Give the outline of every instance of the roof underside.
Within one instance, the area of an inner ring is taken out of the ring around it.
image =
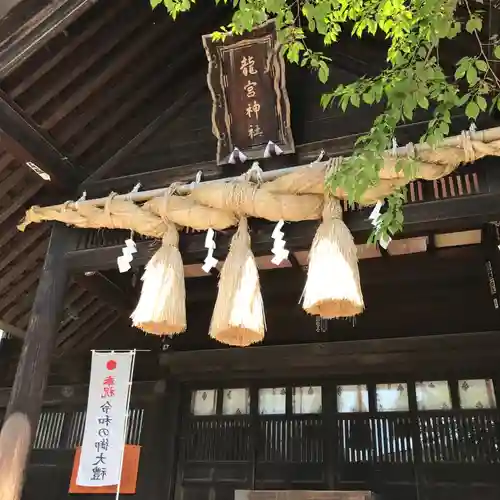
[[[210,109],[211,103],[206,83],[206,63],[200,36],[217,28],[227,20],[227,11],[211,7],[211,2],[200,2],[193,13],[173,23],[163,9],[151,10],[148,0],[61,0],[49,2],[21,0],[0,23],[4,42],[0,44],[0,85],[4,109],[15,110],[59,156],[59,162],[77,179],[110,177],[211,160],[215,157],[215,141],[211,132]],[[49,225],[39,225],[19,234],[15,226],[30,205],[69,199],[76,195],[76,184],[62,178],[46,183],[25,164],[30,158],[19,144],[22,134],[14,141],[6,140],[0,158],[0,320],[21,330],[26,328],[49,236]],[[111,274],[85,281],[75,277],[68,290],[60,336],[60,347],[70,340],[72,345],[81,348],[109,346],[109,338],[113,338],[113,347],[133,346],[138,333],[127,326],[130,309],[101,299],[102,283],[112,277],[107,290],[111,292],[130,278]],[[298,145],[333,137],[357,134],[367,129],[376,110],[363,108],[345,116],[336,109],[324,114],[319,106],[320,85],[306,73],[290,67],[288,78],[295,139]],[[384,53],[380,45],[356,41],[335,49],[332,76],[334,83],[345,83],[381,67]],[[16,133],[0,120],[3,139]],[[400,142],[417,139],[402,128]],[[478,276],[467,276],[472,290],[478,286]],[[457,51],[465,54],[466,40],[453,47]]]

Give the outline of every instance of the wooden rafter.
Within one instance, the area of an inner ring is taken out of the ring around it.
[[[0,319],[0,329],[13,336],[20,339],[24,339],[25,335],[25,331],[20,328],[5,321]]]
[[[204,56],[201,45],[188,43],[194,34],[206,29],[219,14],[215,9],[205,9],[205,15],[195,17],[190,29],[182,31],[177,37],[169,37],[161,50],[174,53],[184,47],[188,47],[183,52],[181,57],[175,58],[158,77],[152,79],[142,84],[140,89],[109,116],[104,121],[99,127],[95,128],[75,150],[76,154],[83,154],[95,140],[95,136],[99,135],[99,128],[110,129],[115,123],[144,97],[158,92],[177,79],[177,75],[183,73],[184,68],[197,66],[197,60],[202,61]],[[132,152],[162,126],[176,118],[184,108],[194,100],[206,87],[206,80],[203,73],[194,72],[183,85],[170,91],[171,96],[170,105],[156,116],[137,134],[98,168],[84,181],[84,185],[101,178],[113,171]],[[146,59],[147,67],[157,59],[152,57]],[[134,47],[135,51],[141,47]]]
[[[0,124],[3,142],[9,153],[22,161],[33,163],[50,175],[51,183],[56,184],[57,192],[68,198],[84,177],[83,171],[72,164],[45,135],[37,125],[4,94],[0,94]],[[0,269],[13,262],[22,250],[26,250],[29,246],[41,241],[24,261],[11,269],[0,280],[0,285],[7,286],[11,283],[38,259],[42,259],[47,243],[46,232],[37,230],[26,234],[17,246],[6,254],[0,265]],[[81,281],[80,285],[87,285],[93,292],[97,292],[101,298],[105,296],[105,300],[113,302],[113,306],[121,305],[118,309],[123,311],[126,301],[119,287],[100,274]],[[26,196],[30,197],[40,189],[43,184],[42,180],[36,180],[31,187],[17,199],[13,207],[0,215],[1,221],[17,210],[18,204],[27,201]],[[22,180],[29,172],[24,168],[19,168],[0,185],[0,191],[6,192]],[[33,284],[34,280],[26,278],[20,282]],[[21,320],[27,323],[27,315]],[[16,313],[11,310],[9,316]],[[114,289],[112,294],[109,289]]]
[[[80,16],[98,0],[58,0],[49,2],[35,14],[25,21],[26,13],[31,7],[30,2],[23,0],[10,0],[6,6],[17,3],[0,24],[0,72],[0,78],[3,78],[17,67],[52,38],[64,30],[64,28]]]
[[[57,148],[41,130],[5,93],[0,92],[0,132],[3,144],[7,151],[19,160],[25,163],[32,163],[50,176],[50,182],[67,192],[72,192],[75,185],[82,181],[84,177],[83,171],[77,167],[61,152]]]

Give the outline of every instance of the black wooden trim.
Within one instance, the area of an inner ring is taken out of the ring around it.
[[[139,181],[143,189],[154,189],[167,186],[174,182],[193,182],[198,171],[203,171],[203,180],[213,180],[228,176],[226,166],[218,165],[216,161],[207,161],[150,171],[143,172],[122,176],[98,180],[93,177],[85,181],[85,189],[89,195],[94,197],[108,194],[112,192],[129,192]],[[355,134],[347,136],[338,137],[297,145],[295,154],[289,159],[282,157],[276,157],[261,160],[260,165],[265,170],[276,169],[288,167],[292,164],[300,165],[315,161],[323,150],[327,157],[346,156],[352,152],[355,142],[363,134]],[[407,136],[417,138],[425,131],[428,121],[401,125],[396,129]],[[466,118],[460,115],[453,118],[453,128],[459,131],[468,128],[468,122]],[[241,166],[245,169],[249,168],[249,162]],[[489,122],[484,126],[490,126]],[[126,157],[122,160],[126,162]]]
[[[80,384],[78,385],[49,386],[45,389],[43,404],[44,407],[50,406],[67,405],[77,406],[80,405],[86,406],[88,395],[88,384]],[[131,396],[133,401],[146,400],[153,398],[159,391],[159,383],[151,381],[133,382]],[[10,398],[11,388],[0,388],[0,408],[6,407]]]
[[[496,368],[500,357],[500,331],[486,332],[363,340],[257,347],[242,349],[231,348],[200,351],[170,352],[160,354],[160,363],[169,369],[172,374],[184,380],[206,380],[220,378],[268,378],[272,376],[296,377],[299,372],[304,376],[322,375],[349,375],[357,373],[386,372],[389,365],[394,373],[410,373],[423,363],[435,367],[435,375],[449,373],[450,366],[468,366],[469,369]]]
[[[55,184],[60,190],[64,190],[68,195],[74,192],[78,183],[82,181],[85,176],[83,170],[77,167],[61,152],[57,148],[33,121],[4,93],[0,91],[0,133],[5,149],[23,163],[32,162],[44,172],[50,175],[50,185]]]

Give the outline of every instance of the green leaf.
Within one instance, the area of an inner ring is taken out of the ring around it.
[[[318,77],[320,81],[324,84],[328,81],[329,75],[329,68],[327,64],[323,61],[320,61],[319,64]]]
[[[373,104],[375,97],[373,89],[370,89],[363,93],[363,101],[368,104]]]
[[[479,107],[481,111],[485,111],[487,108],[487,102],[485,98],[483,96],[479,95],[476,98],[476,103],[478,107]]]
[[[471,101],[467,104],[465,112],[467,117],[473,120],[477,119],[477,118],[479,114],[480,110],[478,106],[474,101]]]
[[[478,70],[482,72],[486,72],[488,69],[488,65],[485,60],[479,59],[476,62],[476,66]]]
[[[153,9],[157,7],[158,5],[163,4],[163,0],[150,0],[150,4]]]
[[[471,86],[475,85],[478,81],[478,77],[476,68],[474,66],[470,66],[467,71],[466,77],[469,84]]]
[[[424,109],[428,109],[429,105],[429,102],[426,96],[424,95],[418,99],[418,103],[420,107]]]
[[[454,76],[457,80],[462,78],[465,76],[467,68],[466,68],[465,64],[460,64],[456,70]]]
[[[466,26],[466,31],[470,33],[472,33],[475,31],[481,31],[482,27],[482,19],[479,17],[474,15],[467,21]]]
[[[360,99],[359,94],[355,93],[356,94],[352,94],[350,98],[351,104],[355,107],[359,107],[360,105]]]
[[[469,99],[470,98],[470,94],[466,94],[459,98],[456,104],[459,107],[463,106]]]
[[[500,46],[496,46],[494,49],[494,56],[496,59],[500,59]]]
[[[327,109],[326,108],[331,105],[332,101],[333,101],[334,95],[333,93],[326,93],[322,95],[321,98],[320,102],[323,109]]]

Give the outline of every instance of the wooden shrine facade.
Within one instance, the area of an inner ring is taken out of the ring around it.
[[[191,16],[174,22],[145,0],[63,0],[51,2],[12,0],[13,15],[0,20],[0,148],[0,327],[16,337],[0,344],[0,405],[7,418],[18,412],[27,416],[29,425],[10,435],[16,442],[0,443],[0,499],[5,491],[4,471],[22,472],[22,466],[10,463],[13,454],[1,452],[34,441],[23,500],[68,498],[69,475],[76,447],[81,445],[91,349],[139,349],[127,442],[142,446],[137,499],[142,500],[234,500],[236,490],[371,490],[383,500],[496,500],[500,494],[500,353],[497,281],[500,265],[495,222],[500,220],[500,172],[497,158],[487,157],[438,180],[411,182],[405,209],[405,232],[386,250],[363,246],[370,231],[369,208],[345,209],[345,220],[359,247],[361,279],[367,310],[354,321],[317,322],[297,305],[304,284],[308,250],[317,226],[316,220],[285,225],[284,231],[290,258],[280,269],[269,269],[273,223],[250,220],[252,249],[258,260],[269,329],[261,346],[244,349],[223,348],[206,335],[217,288],[218,270],[207,275],[199,270],[207,252],[204,233],[181,233],[180,246],[186,279],[188,332],[167,340],[145,335],[130,326],[130,317],[140,291],[140,274],[159,243],[136,235],[137,249],[131,273],[118,274],[117,259],[130,232],[80,229],[44,224],[19,234],[16,227],[26,208],[77,199],[86,191],[88,198],[130,192],[139,182],[142,190],[195,181],[200,170],[204,181],[240,175],[251,165],[216,161],[217,143],[211,128],[212,97],[207,86],[207,62],[200,35],[217,29],[229,19],[227,9],[199,1]],[[291,109],[280,143],[285,154],[260,160],[264,172],[350,154],[358,137],[367,130],[380,109],[363,104],[358,108],[322,110],[318,101],[325,88],[309,72],[287,65],[286,88]],[[385,61],[384,42],[346,39],[340,40],[331,56],[331,86],[346,84],[366,74],[377,74]],[[428,126],[429,112],[397,129],[398,143],[416,142]],[[469,51],[468,39],[459,40],[451,52],[446,48],[439,54],[447,68]],[[215,257],[223,262],[234,229],[218,233]],[[453,116],[449,135],[469,130],[470,124],[461,114]],[[440,390],[437,402],[425,403],[422,393],[432,385]],[[497,126],[497,116],[480,116],[477,129]],[[19,475],[9,500],[20,500],[22,479]],[[377,406],[381,396],[399,400],[397,406]],[[467,385],[479,394],[472,404],[464,392]],[[298,407],[298,394],[313,405]],[[254,143],[259,159],[266,143]],[[345,393],[352,406],[343,407]],[[228,403],[229,395],[243,405]]]
[[[500,395],[500,376],[491,369],[473,370],[457,368],[454,373],[438,368],[422,367],[417,379],[402,372],[368,373],[353,375],[340,374],[320,377],[302,371],[300,377],[251,379],[238,377],[203,382],[194,380],[182,382],[170,376],[161,381],[134,383],[127,442],[142,445],[138,490],[134,498],[143,499],[154,497],[198,500],[235,498],[235,490],[368,490],[376,493],[376,498],[392,500],[402,498],[423,500],[497,498],[500,491],[500,447],[498,429],[500,418],[497,402]],[[42,410],[23,499],[36,499],[43,484],[46,498],[66,498],[75,448],[81,444],[85,411],[85,387],[54,386],[47,389],[47,403]]]

